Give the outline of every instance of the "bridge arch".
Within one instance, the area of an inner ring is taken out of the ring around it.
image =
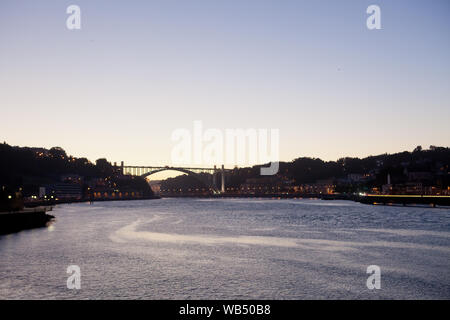
[[[200,174],[184,168],[168,167],[163,167],[165,168],[160,168],[152,170],[141,175],[141,177],[145,179],[146,178],[154,174],[164,171],[176,171],[184,173],[195,178],[203,184],[209,189],[213,189],[211,190],[215,193],[219,193],[219,189],[214,185],[213,181],[209,181],[209,179],[204,179]]]

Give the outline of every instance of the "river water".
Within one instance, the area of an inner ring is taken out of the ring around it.
[[[36,229],[0,237],[0,299],[408,299],[425,298],[450,299],[450,209],[385,206],[372,206],[346,201],[249,199],[161,199],[157,200],[102,202],[92,204],[74,204],[60,205],[54,208],[55,223],[47,228]],[[68,265],[79,265],[81,273],[81,289],[68,290],[67,285]],[[366,268],[376,264],[381,270],[380,289],[369,290],[366,284],[368,276]]]

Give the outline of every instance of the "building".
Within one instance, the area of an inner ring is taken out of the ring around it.
[[[160,194],[161,190],[161,182],[160,180],[156,180],[154,181],[150,181],[149,184],[154,194]]]
[[[83,182],[83,177],[77,174],[66,174],[60,176],[60,181],[66,183],[75,183],[82,184]]]
[[[352,173],[350,174],[348,174],[347,178],[350,183],[361,182],[365,179],[365,175],[364,174]]]
[[[79,184],[67,183],[55,183],[57,184],[53,184],[47,185],[45,187],[45,193],[44,197],[51,197],[59,199],[73,199],[80,200],[82,197],[82,189],[80,185]]]
[[[408,180],[411,181],[428,181],[432,180],[433,176],[431,172],[408,172]]]
[[[382,194],[388,195],[386,194],[392,194],[393,190],[393,187],[391,183],[391,178],[389,173],[387,176],[387,183],[383,185],[382,186]]]

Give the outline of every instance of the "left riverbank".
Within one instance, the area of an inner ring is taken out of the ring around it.
[[[117,201],[147,200],[152,199],[161,199],[157,196],[152,196],[150,197],[132,198],[110,199],[105,198],[92,200],[90,199],[54,199],[30,201],[22,201],[16,206],[8,205],[8,211],[0,212],[0,235],[3,235],[17,232],[29,229],[45,227],[54,222],[55,217],[46,212],[51,211],[54,205],[62,204],[88,202]],[[17,207],[21,209],[17,211]]]
[[[55,217],[46,212],[51,211],[51,207],[42,207],[30,208],[26,208],[22,210],[18,211],[4,212],[0,212],[0,235],[3,235],[18,232],[24,230],[36,228],[45,227],[54,221]]]
[[[59,204],[82,203],[88,203],[108,201],[123,201],[146,200],[159,199],[162,197],[153,195],[154,196],[142,197],[134,197],[112,198],[93,198],[71,199],[51,199],[53,198],[46,199],[42,199],[29,201],[24,201],[24,206],[30,208],[41,206],[51,206]]]

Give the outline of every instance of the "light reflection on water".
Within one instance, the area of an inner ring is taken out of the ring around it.
[[[110,202],[62,205],[52,211],[57,221],[48,229],[37,229],[0,237],[0,298],[29,299],[116,299],[226,299],[253,298],[257,299],[352,298],[364,299],[397,298],[450,298],[450,209],[440,209],[379,206],[369,206],[346,201],[245,199],[163,199],[159,200]],[[366,267],[373,264],[381,266],[382,275],[382,290],[371,291],[366,288]],[[80,265],[82,290],[74,291],[66,289],[67,266],[73,264]]]

